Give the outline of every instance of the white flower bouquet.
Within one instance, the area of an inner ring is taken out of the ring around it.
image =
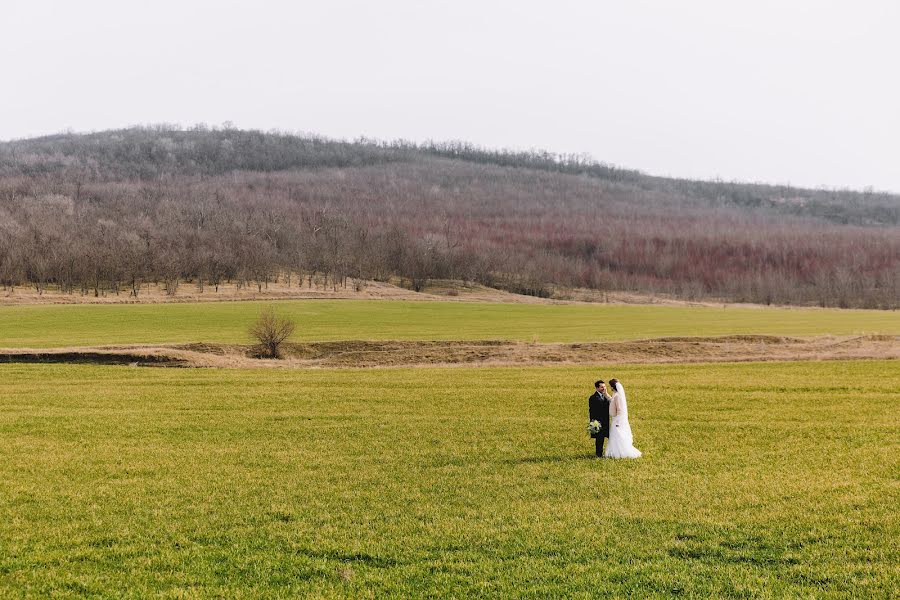
[[[596,435],[602,433],[602,426],[600,422],[596,420],[592,420],[594,421],[590,421],[587,427],[587,430],[590,435]]]

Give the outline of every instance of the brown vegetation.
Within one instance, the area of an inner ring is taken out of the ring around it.
[[[337,289],[297,287],[287,284],[288,277],[281,275],[261,291],[231,282],[222,283],[217,291],[207,290],[201,292],[194,286],[181,285],[175,293],[169,294],[161,284],[144,283],[138,297],[125,294],[112,294],[96,296],[67,293],[51,288],[38,293],[33,287],[17,286],[0,291],[0,305],[67,304],[141,304],[203,302],[223,302],[253,300],[330,299],[484,302],[543,304],[598,303],[625,304],[657,304],[697,306],[722,305],[722,301],[686,301],[670,295],[598,290],[554,286],[552,295],[547,298],[517,294],[475,283],[450,280],[431,279],[419,293],[399,286],[400,280],[393,277],[391,282],[361,281],[348,277],[348,285]],[[296,273],[291,279],[296,280]]]
[[[663,179],[571,157],[534,153],[489,152],[461,144],[348,143],[246,131],[179,131],[162,128],[63,136],[0,144],[0,287],[32,286],[38,296],[51,288],[70,295],[139,297],[150,283],[172,297],[185,287],[200,295],[219,290],[225,283],[262,293],[276,280],[296,289],[340,291],[359,282],[397,279],[418,293],[433,279],[457,279],[537,297],[552,297],[562,287],[743,302],[879,308],[900,307],[900,198],[891,195]]]
[[[256,322],[252,324],[249,330],[250,335],[260,343],[260,356],[268,358],[281,358],[281,348],[285,341],[294,333],[296,324],[288,318],[278,316],[271,306],[262,311]]]
[[[900,359],[900,336],[887,335],[799,338],[754,335],[701,338],[665,338],[635,341],[567,344],[546,344],[500,341],[352,341],[285,343],[282,348],[283,360],[260,359],[255,346],[212,344],[194,344],[163,346],[118,346],[45,350],[0,350],[0,362],[93,362],[103,364],[131,364],[137,366],[159,366],[237,368],[252,367],[327,368],[360,368],[467,365],[510,366],[561,364],[581,365],[612,364],[819,360]]]

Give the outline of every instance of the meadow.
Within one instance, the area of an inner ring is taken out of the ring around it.
[[[714,336],[738,334],[763,334],[797,336],[879,333],[900,334],[900,311],[849,310],[802,308],[756,308],[734,307],[563,304],[558,305],[354,300],[289,300],[273,302],[242,302],[112,305],[37,305],[0,307],[0,348],[68,347],[107,344],[181,343],[194,342],[249,343],[247,330],[264,306],[274,305],[279,313],[297,320],[296,340],[470,340],[495,339],[548,342],[573,342],[653,338],[669,336]]]
[[[900,585],[900,526],[898,365],[892,361],[541,368],[328,370],[189,370],[80,365],[0,365],[0,597],[397,597],[818,597],[892,597]],[[627,385],[635,443],[645,454],[638,461],[596,461],[585,431],[586,399],[596,376],[618,376]],[[549,306],[529,325],[561,338],[579,334],[554,322],[555,311],[573,310],[591,335],[669,334],[645,324],[625,328],[593,317],[618,313]],[[163,334],[158,322],[128,310],[82,307],[27,315],[88,315],[111,342],[118,328],[100,314],[132,327],[131,338]],[[223,306],[221,336],[238,335],[232,316],[254,312],[243,304]],[[5,324],[3,343],[49,343],[48,331],[30,338]],[[185,335],[193,306],[166,306],[178,312],[172,336]],[[857,314],[848,312],[846,327],[893,327],[896,322],[855,321]],[[352,305],[335,303],[330,318],[359,318]],[[83,323],[66,330],[66,343],[82,342],[88,328]],[[529,326],[511,318],[504,335],[530,335]],[[457,314],[490,315],[485,307],[452,305]],[[431,324],[448,337],[470,323]],[[803,334],[803,311],[784,311]],[[671,329],[702,330],[695,323],[674,323]],[[353,335],[378,335],[382,323]],[[211,319],[193,331],[212,334]],[[292,310],[311,310],[312,303],[296,303]],[[410,337],[418,331],[412,323],[401,330]],[[745,315],[730,309],[709,315]],[[501,307],[520,317],[519,307]]]

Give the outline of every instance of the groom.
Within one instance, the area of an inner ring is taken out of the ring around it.
[[[595,438],[596,450],[596,456],[599,458],[603,457],[603,453],[604,439],[608,439],[609,435],[609,405],[612,398],[607,394],[605,382],[602,380],[595,381],[595,393],[590,396],[588,400],[589,412],[589,421],[599,421],[601,425],[601,432],[597,434],[591,434],[591,438]]]

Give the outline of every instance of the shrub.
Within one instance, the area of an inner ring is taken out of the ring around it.
[[[273,309],[270,307],[263,310],[257,320],[250,328],[250,334],[260,343],[264,356],[271,358],[281,358],[281,346],[286,339],[292,335],[295,329],[295,323],[291,320],[277,315]]]

